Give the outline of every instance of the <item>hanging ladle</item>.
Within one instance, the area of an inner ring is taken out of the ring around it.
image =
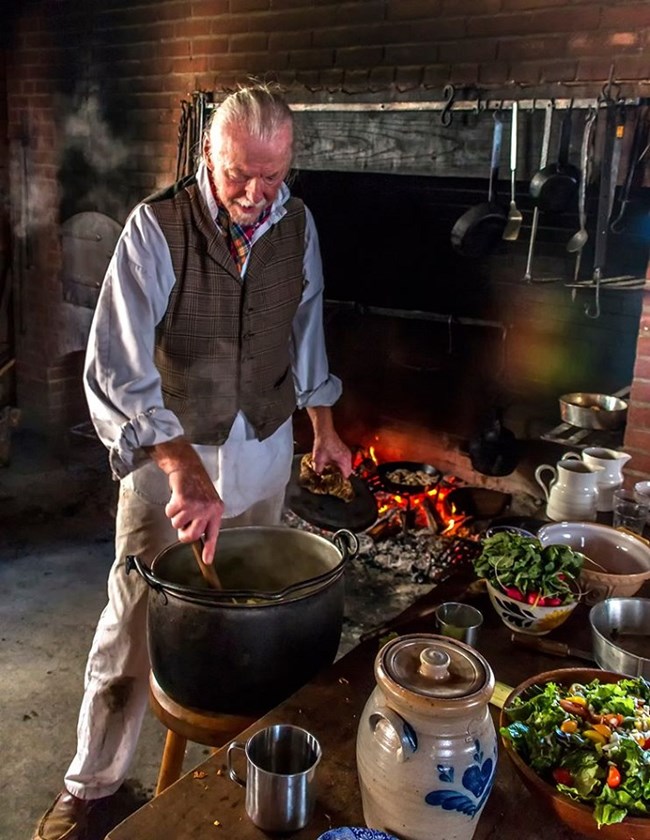
[[[198,566],[203,577],[212,589],[223,590],[223,587],[217,574],[214,564],[206,564],[203,560],[202,556],[204,544],[202,539],[192,542],[191,546]]]
[[[590,151],[592,139],[593,129],[597,113],[596,109],[591,107],[586,117],[581,150],[581,174],[579,186],[579,220],[580,228],[571,237],[567,243],[566,250],[570,253],[578,253],[574,279],[577,280],[580,263],[580,254],[588,239],[588,233],[586,227],[586,188],[589,178],[589,171]]]
[[[553,102],[549,100],[545,108],[545,113],[542,144],[540,159],[540,171],[546,166],[548,158],[553,110]],[[540,213],[538,206],[535,206],[533,212],[530,237],[524,281],[529,284],[533,282],[532,271],[532,260],[537,233]]]

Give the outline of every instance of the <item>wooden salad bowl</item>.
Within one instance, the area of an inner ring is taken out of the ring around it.
[[[563,823],[574,831],[597,840],[650,840],[650,817],[626,817],[621,823],[603,826],[599,828],[593,816],[592,809],[589,805],[580,803],[561,793],[552,785],[543,780],[539,775],[527,765],[511,745],[509,741],[501,736],[501,744],[521,779],[533,796],[557,816]],[[597,678],[604,683],[613,683],[623,679],[623,675],[594,668],[566,668],[541,673],[524,681],[513,690],[506,700],[500,714],[500,727],[507,726],[509,722],[506,709],[532,686],[538,686],[552,681],[559,684],[588,683]]]

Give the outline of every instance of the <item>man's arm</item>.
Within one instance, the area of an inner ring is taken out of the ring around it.
[[[161,470],[167,474],[172,495],[166,507],[165,512],[178,534],[180,542],[191,542],[204,537],[203,561],[208,564],[213,561],[224,506],[197,453],[184,437],[179,437],[170,441],[144,448]]]
[[[128,219],[104,280],[90,333],[84,373],[84,385],[92,419],[99,436],[109,450],[109,458],[114,475],[121,479],[152,458],[168,476],[172,495],[166,511],[182,542],[192,541],[206,534],[205,562],[211,562],[223,508],[222,504],[197,454],[183,435],[183,429],[177,417],[164,406],[159,373],[154,365],[153,352],[155,328],[164,315],[175,278],[167,244],[157,223],[147,207],[141,205]]]
[[[330,374],[324,339],[322,302],[324,282],[318,237],[312,214],[305,208],[306,216],[304,264],[305,289],[293,326],[293,370],[298,406],[307,410],[314,431],[314,441],[312,455],[315,470],[320,473],[328,463],[335,464],[347,478],[351,471],[351,453],[334,428],[331,407],[341,395],[341,384],[338,378]]]

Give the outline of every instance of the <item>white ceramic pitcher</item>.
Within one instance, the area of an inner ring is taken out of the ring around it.
[[[590,466],[581,460],[563,459],[554,466],[547,464],[540,465],[535,472],[535,479],[543,490],[547,501],[546,514],[549,519],[556,521],[592,521],[596,519],[597,513],[598,489],[597,482],[599,474],[605,469],[601,466]],[[548,471],[553,475],[547,487],[542,479],[542,475]]]
[[[589,466],[602,468],[597,477],[598,496],[597,503],[597,510],[603,512],[612,512],[614,492],[623,485],[623,479],[622,468],[632,456],[625,452],[601,447],[588,447],[583,450],[582,455],[574,452],[565,453],[562,460],[573,459],[579,459]]]

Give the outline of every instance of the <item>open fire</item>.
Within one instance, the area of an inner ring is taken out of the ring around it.
[[[381,449],[376,441],[372,446],[354,448],[353,453],[353,470],[357,481],[364,483],[376,501],[376,519],[369,527],[353,528],[359,540],[359,553],[350,564],[367,586],[380,580],[389,589],[406,585],[430,585],[442,579],[452,567],[468,562],[479,549],[477,512],[454,500],[452,492],[469,490],[460,479],[452,475],[441,475],[432,467],[427,467],[435,476],[436,484],[425,489],[417,488],[407,493],[395,493],[386,488],[381,477],[381,467],[394,462],[381,457]],[[296,504],[287,506],[282,519],[286,525],[328,536],[339,527],[349,527],[342,522],[328,529],[308,520],[307,512],[296,499]]]
[[[383,462],[379,457],[375,446],[371,445],[366,448],[357,446],[353,461],[353,471],[360,478],[365,481],[377,498],[378,506],[378,520],[368,533],[374,538],[381,538],[400,531],[404,533],[411,528],[428,528],[430,532],[441,536],[464,535],[472,518],[460,509],[450,496],[453,490],[461,485],[460,479],[451,475],[443,475],[436,485],[429,489],[418,491],[416,484],[412,491],[400,493],[393,492],[385,486],[376,468]]]

